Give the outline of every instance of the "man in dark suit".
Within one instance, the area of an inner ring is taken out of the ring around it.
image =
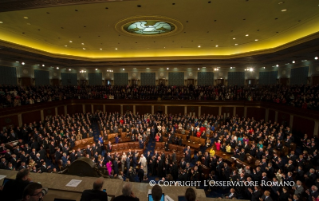
[[[29,170],[27,169],[22,169],[17,173],[16,178],[15,180],[10,180],[4,185],[1,196],[1,200],[17,200],[22,198],[23,192],[26,186],[30,183],[31,179],[29,177]]]
[[[141,165],[139,170],[138,171],[138,177],[140,182],[144,181],[143,180],[144,174],[143,166]]]
[[[267,189],[264,193],[265,194],[261,196],[263,197],[259,198],[260,201],[273,201],[271,197],[270,198],[270,193]]]
[[[93,184],[93,189],[91,190],[84,190],[81,197],[81,201],[92,201],[90,200],[103,201],[108,200],[108,198],[107,193],[102,191],[103,183],[104,178],[98,178]]]
[[[132,183],[127,182],[129,183],[125,183],[123,187],[122,192],[123,194],[114,198],[113,201],[139,201],[139,198],[136,197],[132,191]]]
[[[249,191],[251,195],[251,201],[259,201],[259,199],[262,195],[261,191],[259,186],[255,186],[254,189],[255,190],[249,189]]]
[[[232,198],[236,199],[237,197],[237,195],[234,188],[231,188],[230,191],[230,193],[226,195],[225,196],[226,199],[234,199]]]

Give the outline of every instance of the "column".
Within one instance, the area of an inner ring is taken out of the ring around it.
[[[220,116],[222,112],[222,108],[220,106],[219,108],[219,116]]]
[[[106,108],[106,107],[103,103],[103,111],[105,114]]]
[[[82,107],[83,113],[87,113],[86,112],[85,104],[82,104]]]
[[[247,115],[247,107],[245,105],[244,110],[244,116],[246,119]]]
[[[57,117],[58,113],[58,109],[59,108],[55,107],[55,114]]]
[[[133,113],[135,116],[136,112],[136,105],[133,105]]]
[[[22,115],[20,114],[18,114],[18,121],[19,127],[22,127],[23,126]]]
[[[41,115],[41,121],[44,121],[44,114],[43,110],[40,111]]]
[[[91,104],[91,109],[92,115],[94,112],[94,106],[95,105]]]
[[[233,112],[233,116],[236,116],[236,106],[234,106]]]
[[[279,121],[278,120],[278,111],[275,111],[275,122]]]
[[[269,116],[269,108],[267,108],[265,114],[265,120],[267,123]]]
[[[152,105],[151,108],[152,113],[154,116],[154,105]]]
[[[198,117],[202,116],[201,115],[201,106],[199,106],[198,109]]]
[[[319,121],[317,120],[315,121],[314,132],[314,136],[318,137],[319,123]]]
[[[66,116],[67,114],[67,106],[65,104],[64,108],[64,112]]]
[[[120,105],[121,111],[121,115],[123,115],[123,105]]]
[[[165,105],[165,114],[167,114],[167,105]]]
[[[184,106],[184,114],[187,114],[187,106]]]
[[[292,130],[293,124],[293,120],[294,116],[292,115],[290,115],[290,119],[289,124],[290,130]]]

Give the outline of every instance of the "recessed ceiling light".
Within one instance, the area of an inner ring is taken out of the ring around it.
[[[258,39],[255,39],[255,41],[258,41]]]
[[[24,19],[28,19],[28,17],[24,17]]]
[[[99,49],[102,50],[102,48]]]
[[[285,12],[287,11],[287,9],[283,9],[280,11]]]
[[[83,50],[86,50],[84,47]]]
[[[0,24],[4,22],[2,21],[0,21]]]
[[[84,43],[80,43],[83,45],[84,45]]]
[[[67,45],[64,46],[67,47]]]
[[[72,41],[68,41],[71,43],[72,43]]]
[[[292,63],[295,63],[295,61],[292,61]]]
[[[197,69],[200,70],[200,68]]]
[[[45,67],[45,64],[42,64],[42,67]]]
[[[198,45],[198,49],[199,48],[202,46]]]
[[[318,57],[317,56],[313,59],[318,60]]]
[[[218,47],[218,45],[214,46],[217,47]]]
[[[245,35],[246,37],[250,35],[248,34]]]
[[[238,44],[235,44],[236,47]]]
[[[233,38],[234,41],[236,38]]]
[[[118,50],[116,47],[115,50]]]

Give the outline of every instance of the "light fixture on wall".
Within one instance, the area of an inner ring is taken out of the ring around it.
[[[277,65],[276,63],[276,67],[279,67],[278,63]]]
[[[293,63],[295,63],[294,59],[292,62]]]
[[[68,70],[71,71],[71,69]]]
[[[95,70],[97,71],[99,69],[96,68]]]
[[[56,67],[56,69],[59,69],[59,67]]]
[[[42,64],[42,67],[45,67],[45,64]]]
[[[318,59],[317,55],[316,57],[314,57],[315,60],[319,60]]]
[[[20,64],[25,65],[25,63],[23,62]]]

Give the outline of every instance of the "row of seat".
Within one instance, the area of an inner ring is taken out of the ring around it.
[[[194,136],[190,136],[190,137],[187,141],[187,135],[185,134],[174,133],[176,134],[174,135],[182,139],[182,144],[185,145],[189,146],[194,149],[199,150],[199,149],[201,146],[205,146],[205,139],[196,137]],[[168,137],[163,137],[163,141],[167,141],[168,139]]]

